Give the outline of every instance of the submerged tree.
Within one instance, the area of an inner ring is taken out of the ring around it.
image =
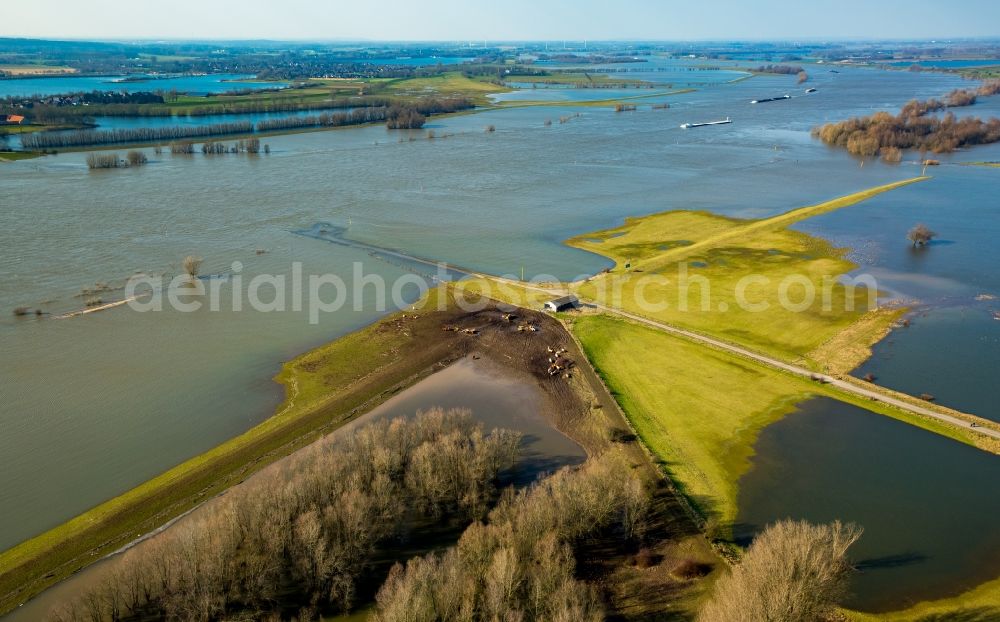
[[[859,538],[862,532],[860,527],[842,524],[838,521],[827,525],[815,525],[802,521],[785,520],[772,525],[759,535],[729,575],[719,580],[712,598],[701,611],[698,622],[753,622],[764,620],[775,622],[814,621],[832,619],[839,601],[845,595],[848,579],[853,569],[847,558],[847,551]]]
[[[921,223],[910,229],[907,235],[907,239],[911,241],[914,247],[923,246],[927,245],[937,234],[925,225]]]
[[[192,255],[186,256],[183,261],[183,271],[191,277],[197,277],[198,273],[203,262],[203,258]]]

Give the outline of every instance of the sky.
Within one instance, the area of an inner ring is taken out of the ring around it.
[[[779,39],[789,41],[824,39],[933,39],[1000,36],[1000,0],[707,0],[280,0],[169,0],[160,2],[109,0],[5,0],[0,36],[87,39],[217,39],[449,41],[574,40],[634,40]]]

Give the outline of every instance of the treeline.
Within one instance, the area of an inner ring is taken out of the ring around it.
[[[242,153],[257,154],[261,153],[261,144],[258,138],[255,137],[247,139],[241,139],[229,146],[221,142],[215,141],[205,141],[202,145],[201,150],[203,154],[207,155],[236,154]],[[264,153],[270,153],[270,149],[268,145],[263,145]]]
[[[389,129],[417,129],[422,127],[426,121],[426,117],[433,114],[444,114],[473,108],[474,104],[469,99],[460,97],[452,98],[424,98],[403,104],[396,104],[389,107],[386,111],[386,124]]]
[[[90,92],[82,91],[53,95],[11,96],[0,98],[0,107],[7,108],[16,106],[29,108],[36,105],[67,106],[113,104],[147,104],[164,103],[164,97],[158,93],[140,91],[136,92],[122,91],[101,91],[95,90]]]
[[[757,67],[751,70],[756,73],[760,73],[784,75],[797,75],[804,72],[803,67],[796,65],[774,64],[765,64]]]
[[[205,106],[198,106],[184,109],[182,114],[189,116],[201,116],[221,114],[233,114],[328,110],[361,107],[380,107],[389,105],[393,102],[389,98],[369,96],[357,97],[333,97],[329,99],[320,101],[301,98],[295,99],[270,99],[251,101],[241,101],[218,103]],[[177,114],[176,110],[172,113]]]
[[[140,151],[129,151],[126,155],[126,159],[120,159],[117,153],[113,154],[89,154],[87,157],[88,168],[93,169],[125,168],[145,165],[148,161],[146,154]]]
[[[184,116],[193,117],[213,115],[313,111],[370,106],[388,106],[394,102],[389,98],[370,96],[334,97],[323,100],[296,98],[264,99],[245,101],[230,101],[220,100],[210,105],[187,107],[180,109],[155,103],[114,103],[92,104],[85,107],[48,104],[40,102],[32,102],[27,105],[21,100],[0,102],[0,114],[23,114],[34,122],[51,124],[60,123],[72,123],[97,116],[140,117],[161,117]]]
[[[495,485],[499,472],[513,463],[520,437],[512,431],[496,430],[486,435],[466,412],[436,410],[418,415],[415,419],[375,423],[292,457],[288,470],[272,469],[227,494],[212,507],[133,548],[108,564],[103,579],[80,595],[76,601],[50,613],[49,620],[101,622],[134,619],[198,620],[279,618],[293,613],[300,620],[313,620],[319,611],[344,611],[354,605],[358,581],[373,562],[379,546],[400,535],[417,520],[480,519],[498,494]]]
[[[976,117],[957,118],[951,111],[939,117],[929,114],[950,107],[973,105],[979,95],[993,95],[1000,91],[1000,84],[991,83],[982,86],[978,91],[954,90],[944,100],[932,99],[923,101],[913,100],[906,104],[898,115],[884,112],[823,125],[813,129],[813,135],[827,144],[845,148],[852,154],[862,156],[881,156],[889,162],[900,162],[902,149],[915,149],[937,153],[948,153],[963,147],[1000,142],[1000,119],[994,118],[984,121]]]
[[[425,98],[405,103],[393,103],[387,106],[357,108],[349,112],[339,113],[327,113],[316,115],[265,120],[258,122],[257,131],[276,131],[307,127],[332,127],[362,124],[385,121],[389,129],[416,129],[422,127],[426,121],[426,117],[433,114],[449,113],[473,108],[474,104],[468,98]]]
[[[320,100],[298,97],[234,101],[216,100],[212,104],[181,108],[159,105],[155,102],[143,103],[129,103],[117,102],[95,103],[86,106],[45,103],[41,101],[30,102],[26,105],[24,100],[15,98],[0,101],[0,114],[23,114],[33,122],[47,124],[77,123],[99,116],[134,117],[166,117],[181,116],[194,117],[214,115],[316,111],[363,107],[388,107],[394,105],[410,105],[388,97],[364,95],[347,97],[343,96]],[[447,99],[428,98],[439,103],[456,99],[463,99],[464,104],[456,109],[472,108],[472,103],[462,98],[451,98]],[[421,99],[412,105],[423,105]],[[442,109],[436,112],[450,111]]]
[[[926,100],[912,100],[906,103],[901,110],[901,114],[905,116],[923,116],[932,112],[936,112],[946,108],[971,106],[975,104],[977,100],[978,92],[966,89],[955,89],[945,96],[944,100],[933,98]]]
[[[348,112],[262,120],[255,124],[249,121],[234,122],[197,126],[184,126],[103,130],[87,130],[31,133],[22,136],[22,144],[25,149],[54,149],[70,147],[127,143],[162,142],[202,137],[277,131],[306,127],[333,127],[385,121],[389,129],[413,129],[422,127],[428,115],[453,112],[473,108],[474,104],[466,98],[424,98],[412,102],[396,104],[389,106],[366,106]]]
[[[508,492],[484,523],[475,523],[466,530],[456,546],[441,554],[415,558],[404,565],[396,564],[378,595],[374,622],[434,622],[445,620],[596,622],[605,619],[601,601],[593,587],[576,578],[573,546],[583,538],[605,532],[624,542],[639,536],[648,506],[648,495],[627,464],[617,455],[607,454],[576,469],[567,468],[518,493]]]
[[[39,132],[23,135],[21,139],[25,149],[53,149],[80,146],[127,143],[159,142],[198,137],[250,133],[254,132],[254,123],[247,121],[207,125],[202,126],[117,129],[107,130],[87,130],[60,132]]]
[[[334,127],[386,121],[386,107],[362,107],[349,112],[337,113],[324,113],[319,115],[295,116],[276,119],[265,119],[257,123],[257,131],[263,132],[278,131],[297,128],[318,127]]]

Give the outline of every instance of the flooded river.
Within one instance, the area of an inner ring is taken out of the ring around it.
[[[249,428],[272,414],[283,394],[271,379],[286,359],[371,322],[384,313],[370,290],[347,291],[349,305],[312,323],[303,312],[212,311],[139,313],[125,307],[67,320],[14,318],[10,310],[21,305],[56,313],[82,308],[96,282],[108,283],[107,299],[122,295],[118,287],[134,272],[178,274],[184,255],[204,256],[203,273],[226,273],[237,260],[247,281],[260,274],[291,275],[293,262],[302,262],[305,273],[335,273],[350,282],[354,262],[390,281],[409,272],[362,250],[294,233],[328,222],[350,239],[490,273],[570,279],[606,268],[607,260],[561,244],[569,236],[618,225],[625,217],[675,209],[702,209],[738,217],[763,217],[921,173],[919,166],[858,161],[811,138],[815,124],[898,107],[910,99],[941,95],[968,82],[955,76],[855,68],[810,68],[812,93],[807,95],[787,76],[764,76],[733,82],[729,71],[656,71],[656,61],[627,74],[681,87],[681,72],[699,82],[694,92],[641,99],[635,113],[572,104],[602,90],[541,89],[567,101],[434,119],[421,131],[391,132],[380,126],[270,137],[271,155],[203,157],[149,153],[147,167],[89,172],[82,152],[0,165],[0,396],[0,549],[31,537]],[[867,366],[887,386],[935,395],[944,403],[1000,419],[990,388],[999,362],[996,277],[999,170],[955,165],[959,162],[1000,159],[1000,148],[992,146],[944,157],[930,180],[800,224],[800,228],[855,249],[852,257],[918,311],[911,328],[894,332]],[[953,490],[972,496],[977,491],[941,440],[924,448]],[[940,242],[915,255],[904,236],[921,220],[940,233]],[[732,125],[682,130],[679,124],[733,117]],[[999,115],[1000,98],[992,98],[964,112]],[[923,438],[902,431],[898,440],[911,455]],[[857,487],[850,505],[870,503],[873,492]],[[756,106],[750,100],[789,92],[790,99]],[[844,462],[865,458],[856,445],[846,445]],[[900,580],[898,590],[917,593],[922,582]],[[966,580],[960,566],[953,566],[953,586]],[[805,510],[790,499],[785,514]],[[924,534],[938,529],[928,516]],[[927,486],[928,500],[941,491]]]

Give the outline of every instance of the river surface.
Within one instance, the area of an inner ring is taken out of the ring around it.
[[[335,442],[352,431],[380,420],[414,416],[418,412],[436,408],[469,410],[474,421],[482,424],[484,431],[503,428],[520,432],[522,436],[517,465],[513,471],[502,475],[503,485],[526,485],[544,473],[566,466],[582,463],[587,458],[583,448],[557,430],[542,414],[544,397],[541,391],[533,382],[515,378],[492,363],[466,358],[459,361],[421,381],[303,450],[310,451],[318,444]],[[101,579],[101,561],[51,588],[2,619],[6,622],[37,622],[55,607],[70,600]],[[286,458],[266,468],[281,468],[290,460]],[[197,509],[193,514],[204,511],[206,507]]]
[[[625,217],[675,209],[700,209],[757,219],[921,173],[912,153],[902,165],[862,162],[813,140],[808,130],[820,123],[899,107],[909,99],[937,96],[970,83],[953,75],[810,66],[807,86],[788,76],[760,76],[732,82],[736,67],[708,71],[691,62],[653,60],[620,75],[681,87],[683,74],[701,82],[694,92],[640,99],[638,111],[626,113],[559,102],[432,119],[422,131],[392,131],[378,126],[270,137],[271,155],[177,156],[152,152],[145,168],[88,172],[84,152],[0,165],[0,343],[0,549],[30,537],[256,424],[271,414],[283,395],[270,379],[292,356],[371,322],[394,306],[379,308],[372,288],[347,291],[347,307],[309,321],[308,311],[233,311],[227,299],[219,311],[140,313],[125,307],[65,320],[13,317],[9,310],[22,305],[56,313],[81,308],[96,282],[118,287],[134,272],[175,275],[185,254],[204,256],[203,274],[230,273],[237,260],[245,282],[260,274],[291,276],[297,260],[305,273],[333,273],[350,282],[356,266],[392,282],[411,270],[354,248],[295,234],[323,222],[342,229],[348,239],[495,274],[570,279],[608,267],[606,259],[561,245],[571,235],[619,225]],[[870,362],[880,384],[933,394],[943,403],[999,419],[989,388],[1000,362],[993,296],[1000,295],[996,273],[999,169],[957,166],[956,162],[1000,159],[1000,146],[990,146],[945,156],[931,179],[797,226],[855,249],[851,257],[878,276],[889,296],[904,298],[916,310],[910,329],[895,331]],[[921,220],[940,233],[939,242],[915,254],[904,237],[907,229]],[[728,117],[733,125],[681,130],[679,124]],[[985,115],[1000,114],[1000,97],[962,111]],[[951,485],[970,492],[962,475],[943,459],[937,466],[951,475]],[[749,101],[787,93],[790,99],[753,106]],[[604,89],[580,89],[575,98],[605,97]],[[574,89],[538,89],[531,93],[565,93]],[[105,300],[122,296],[118,290],[99,294]]]
[[[872,611],[900,608],[920,601],[955,595],[1000,575],[1000,531],[996,527],[1000,499],[995,485],[1000,478],[1000,460],[995,456],[898,421],[833,400],[820,398],[803,403],[796,412],[763,430],[758,440],[752,469],[740,480],[740,508],[736,536],[744,541],[766,524],[786,518],[823,522],[839,520],[863,526],[864,535],[849,553],[861,572],[854,576],[848,605]]]
[[[909,67],[915,65],[926,68],[955,68],[976,67],[1000,65],[1000,59],[992,58],[994,59],[939,59],[923,60],[901,61],[893,62],[888,64],[895,67]]]
[[[51,95],[84,92],[100,91],[104,92],[119,91],[137,92],[162,90],[169,91],[173,89],[192,95],[204,95],[244,89],[263,89],[289,86],[286,82],[259,82],[253,81],[254,76],[242,74],[209,74],[207,75],[149,76],[145,79],[141,76],[110,75],[106,76],[59,76],[0,80],[0,98],[14,96]]]

